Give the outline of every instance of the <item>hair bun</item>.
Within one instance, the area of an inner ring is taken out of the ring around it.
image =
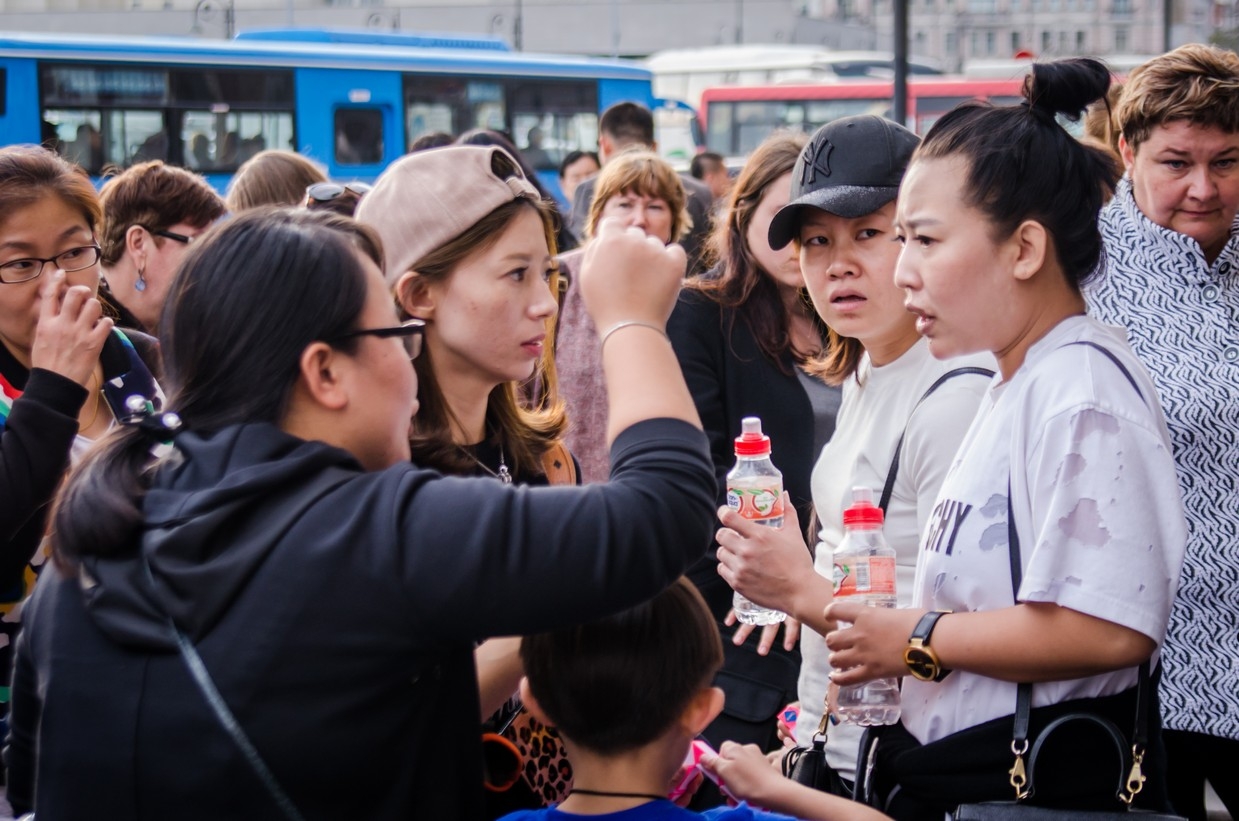
[[[1033,110],[1054,115],[1062,114],[1073,120],[1078,119],[1090,104],[1105,97],[1111,82],[1111,72],[1105,64],[1094,58],[1080,57],[1042,63],[1035,63],[1025,81],[1022,92],[1026,102]]]

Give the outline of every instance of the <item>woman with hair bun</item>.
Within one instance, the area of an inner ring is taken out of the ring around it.
[[[901,722],[881,732],[870,787],[885,811],[898,819],[941,818],[962,803],[1016,800],[1020,773],[1029,765],[1020,737],[1032,745],[1052,718],[1079,711],[1106,718],[1144,752],[1140,806],[1165,808],[1164,760],[1154,697],[1137,707],[1138,667],[1158,660],[1183,555],[1186,531],[1168,435],[1153,383],[1120,332],[1087,317],[1081,289],[1103,255],[1097,217],[1114,168],[1105,153],[1075,141],[1054,119],[1059,113],[1074,117],[1108,90],[1109,72],[1094,59],[1036,65],[1025,84],[1023,105],[1002,107],[966,102],[935,123],[915,155],[900,192],[896,224],[903,246],[895,278],[935,357],[991,350],[1000,368],[943,484],[922,540],[911,610],[888,610],[839,601],[828,608],[826,617],[854,625],[827,635],[835,684],[852,685],[883,677],[904,676]],[[1032,801],[1079,809],[1116,808],[1117,762],[1088,725],[1077,721],[1053,733],[1054,745],[1039,759]],[[1030,699],[1029,732],[1017,732],[1017,696]],[[1148,724],[1147,745],[1132,737],[1140,707]]]

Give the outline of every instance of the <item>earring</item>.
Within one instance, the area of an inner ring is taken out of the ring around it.
[[[136,291],[143,292],[146,288],[146,282],[144,278],[145,267],[141,266],[138,270],[138,276],[134,286]]]

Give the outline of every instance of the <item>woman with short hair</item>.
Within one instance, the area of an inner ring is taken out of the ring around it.
[[[101,291],[104,300],[115,312],[119,326],[156,334],[159,315],[177,269],[191,243],[226,212],[224,201],[202,177],[184,169],[155,160],[130,167],[108,181],[101,194],[103,217],[100,240],[103,281]]]
[[[607,428],[607,399],[594,323],[585,309],[575,277],[586,252],[583,247],[558,257],[559,271],[566,281],[553,353],[560,378],[560,393],[566,405],[570,424],[566,436],[567,444],[579,461],[584,482],[606,481],[610,466],[609,449],[601,432]],[[614,157],[599,173],[585,228],[585,246],[595,236],[603,219],[611,218],[636,229],[668,246],[687,234],[693,222],[686,209],[686,194],[678,176],[671,166],[651,151],[633,148]]]
[[[1189,528],[1186,561],[1162,657],[1164,672],[1161,687],[1172,799],[1177,810],[1196,821],[1205,819],[1204,780],[1209,780],[1232,816],[1239,816],[1239,784],[1232,775],[1239,764],[1239,676],[1232,660],[1239,657],[1239,584],[1233,580],[1239,556],[1239,410],[1234,391],[1239,377],[1239,337],[1234,328],[1239,309],[1239,58],[1233,51],[1192,43],[1137,67],[1128,77],[1115,113],[1126,172],[1100,222],[1106,247],[1104,273],[1086,293],[1093,317],[1126,327],[1132,347],[1149,370],[1164,406]]]

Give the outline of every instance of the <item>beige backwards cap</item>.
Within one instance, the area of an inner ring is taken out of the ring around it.
[[[536,202],[541,198],[539,192],[526,178],[515,161],[503,149],[492,146],[457,146],[422,151],[405,156],[390,165],[378,178],[373,188],[360,202],[356,214],[358,220],[376,230],[383,244],[386,280],[390,286],[432,251],[460,235],[498,207],[522,197]]]

